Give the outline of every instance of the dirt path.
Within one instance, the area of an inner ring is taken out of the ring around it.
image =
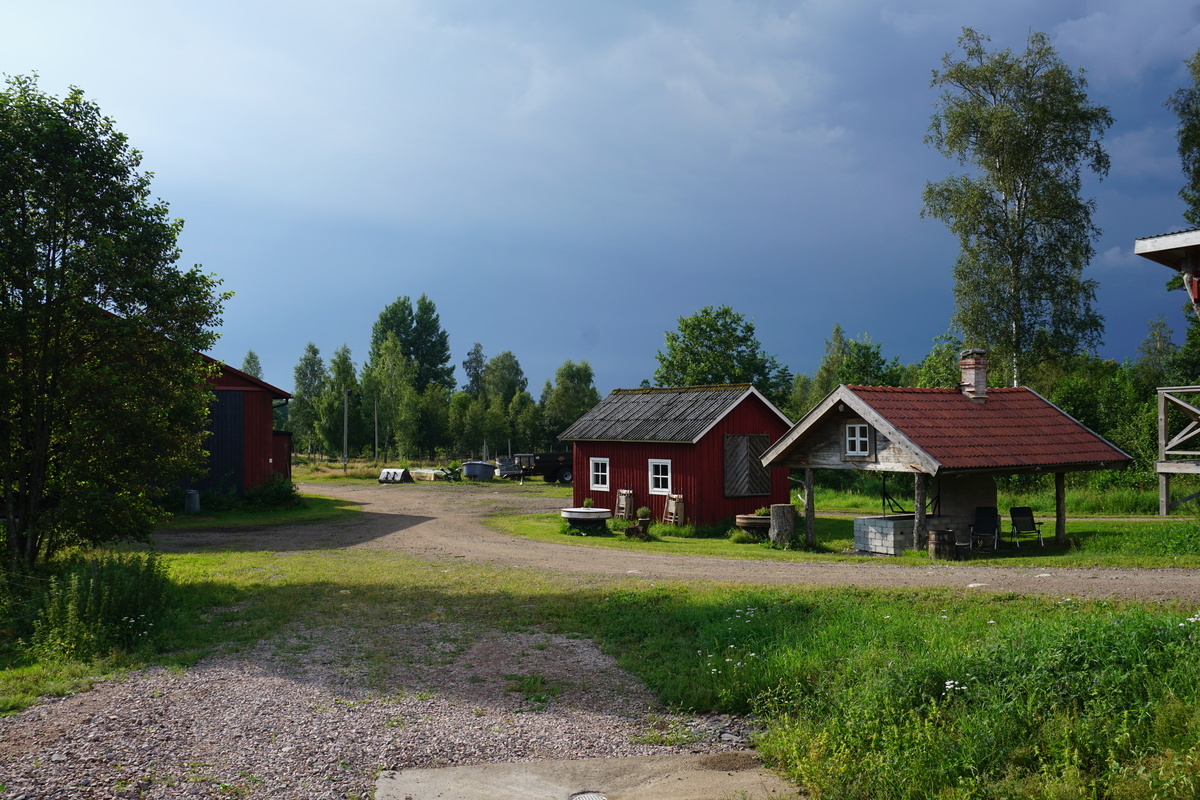
[[[872,587],[957,587],[966,592],[1042,594],[1061,597],[1122,598],[1156,601],[1182,601],[1200,606],[1200,571],[1184,569],[1101,569],[1042,567],[991,568],[948,563],[916,567],[883,563],[869,564],[793,563],[656,555],[533,541],[497,533],[479,523],[490,512],[552,512],[563,506],[564,500],[525,492],[510,484],[420,484],[386,486],[321,484],[300,487],[305,491],[347,499],[363,505],[364,515],[351,521],[236,533],[203,532],[170,534],[159,541],[167,551],[217,543],[263,549],[376,548],[401,551],[437,562],[451,562],[459,559],[496,565],[534,568],[557,572],[634,577],[649,580],[715,581],[752,584],[845,585]]]

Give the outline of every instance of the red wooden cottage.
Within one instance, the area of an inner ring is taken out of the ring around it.
[[[666,388],[616,389],[558,437],[574,443],[574,504],[581,507],[588,498],[598,507],[616,508],[618,490],[632,490],[632,507],[648,506],[655,518],[662,518],[669,495],[681,496],[684,512],[682,521],[707,526],[770,505],[790,501],[789,470],[762,466],[761,458],[772,444],[790,428],[791,421],[750,384]]]
[[[292,395],[236,369],[203,356],[207,362],[220,364],[220,371],[213,380],[215,400],[210,413],[209,427],[211,435],[204,444],[209,454],[206,465],[208,472],[193,487],[201,490],[234,491],[239,495],[264,482],[275,473],[291,479],[291,434],[273,430],[273,411],[276,400],[288,401]]]

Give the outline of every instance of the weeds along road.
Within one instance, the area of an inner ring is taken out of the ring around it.
[[[1009,592],[1083,598],[1116,598],[1200,604],[1200,570],[1167,569],[1059,568],[1048,557],[1046,566],[999,568],[954,563],[899,567],[880,557],[877,564],[803,563],[679,556],[534,541],[491,531],[480,522],[486,515],[498,513],[553,513],[570,501],[531,492],[506,483],[427,483],[388,485],[319,483],[300,486],[301,491],[346,499],[362,506],[363,514],[347,521],[240,532],[177,532],[160,538],[160,546],[167,551],[214,545],[281,550],[302,550],[332,548],[374,548],[398,551],[436,562],[466,562],[656,581],[705,581],[752,584],[883,587],[946,587],[968,593],[1003,594]]]

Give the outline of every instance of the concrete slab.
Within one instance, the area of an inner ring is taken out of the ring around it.
[[[748,752],[710,754],[510,763],[425,769],[407,769],[382,773],[377,783],[375,800],[568,800],[578,794],[578,800],[786,800],[800,797],[796,788],[769,772]]]

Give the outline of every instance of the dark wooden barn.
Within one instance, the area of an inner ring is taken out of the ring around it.
[[[206,361],[219,364],[220,371],[213,381],[215,399],[209,420],[210,435],[204,446],[209,453],[206,475],[192,486],[196,489],[242,493],[264,482],[274,473],[291,479],[291,434],[273,430],[273,410],[277,400],[288,401],[292,395],[261,380],[205,356]]]
[[[668,388],[616,389],[558,437],[574,443],[574,504],[581,507],[588,498],[598,507],[615,508],[618,490],[631,490],[633,507],[648,506],[655,518],[662,519],[669,495],[682,497],[683,521],[708,526],[769,505],[790,502],[788,469],[763,467],[760,459],[770,446],[790,428],[791,421],[750,384]]]

